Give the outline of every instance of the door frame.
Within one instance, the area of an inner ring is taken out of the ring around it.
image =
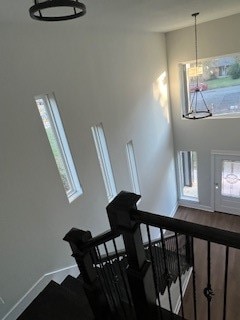
[[[221,150],[211,150],[211,206],[213,213],[215,210],[215,168],[215,157],[218,156],[239,156],[240,158],[240,151]]]

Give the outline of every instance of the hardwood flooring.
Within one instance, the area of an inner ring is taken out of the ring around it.
[[[211,283],[214,294],[211,304],[211,320],[240,320],[240,250],[230,249],[229,254],[228,280],[227,293],[227,309],[226,318],[223,317],[224,285],[225,257],[226,248],[224,246],[216,244],[211,244]],[[180,207],[174,217],[180,219],[217,228],[240,233],[240,217],[216,212],[215,213],[192,209]],[[207,245],[206,241],[196,239],[194,242],[194,248],[196,275],[197,320],[208,320],[207,307],[207,300],[203,293],[204,288],[207,286]],[[194,320],[193,297],[193,282],[191,277],[189,284],[184,297],[184,307],[185,319],[190,320]]]

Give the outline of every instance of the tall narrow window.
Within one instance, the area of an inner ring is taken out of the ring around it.
[[[128,161],[130,174],[133,190],[136,194],[140,194],[139,180],[138,177],[136,162],[134,150],[133,143],[132,141],[131,141],[127,143],[126,148]]]
[[[195,151],[180,151],[179,154],[179,163],[178,161],[179,166],[179,170],[180,192],[180,197],[184,199],[194,200],[198,200],[198,189],[197,168],[197,155]]]
[[[83,192],[79,182],[77,174],[70,151],[60,116],[56,102],[53,94],[46,95],[41,95],[34,97],[43,123],[55,160],[67,197],[70,203],[77,198]]]
[[[116,190],[114,178],[111,164],[109,155],[105,136],[102,124],[100,124],[91,128],[96,148],[99,161],[105,186],[107,194],[108,201],[110,202],[116,195]]]

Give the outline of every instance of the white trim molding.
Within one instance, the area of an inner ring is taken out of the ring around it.
[[[214,155],[225,155],[236,156],[240,156],[240,151],[236,151],[224,150],[211,150],[211,154]]]
[[[210,206],[208,206],[202,205],[197,202],[184,200],[180,199],[179,202],[179,206],[183,206],[189,208],[197,209],[205,211],[212,212],[214,211],[212,207]]]
[[[185,275],[182,288],[182,292],[183,296],[184,297],[186,290],[190,280],[192,273],[193,269],[192,267],[186,272],[186,277]],[[179,295],[174,311],[175,314],[179,314],[179,313],[181,306],[181,295]]]
[[[178,209],[179,205],[178,201],[173,208],[169,216],[170,217],[174,217],[174,216],[176,213]]]
[[[16,320],[20,315],[48,284],[51,280],[53,280],[58,283],[60,283],[64,280],[67,275],[73,275],[71,276],[76,277],[79,275],[79,271],[77,265],[73,265],[73,266],[68,267],[50,272],[43,275],[24,295],[11,309],[2,319],[3,320]]]

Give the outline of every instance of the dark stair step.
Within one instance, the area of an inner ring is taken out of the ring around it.
[[[167,286],[168,280],[170,287],[173,282],[175,283],[179,275],[178,270],[178,266],[177,253],[173,251],[169,250],[166,249],[165,251],[169,276],[170,276],[167,280],[167,276],[165,270],[165,266],[163,249],[161,247],[157,246],[152,246],[152,250],[151,248],[154,263],[156,267],[157,279],[158,289],[161,294],[163,294]],[[186,260],[186,256],[182,255],[179,254],[180,267],[181,275],[183,275],[189,268],[190,267]],[[149,248],[145,250],[147,259],[151,260],[150,248],[149,250]]]
[[[82,276],[83,275],[79,275],[77,279],[72,278],[77,281],[82,287],[85,290],[86,296],[90,306],[94,312],[96,320],[109,320],[116,319],[112,317],[112,315],[111,310],[109,306],[107,299],[106,301],[106,296],[103,291],[102,286],[98,280],[94,283],[93,288],[90,286],[84,283]]]
[[[67,288],[58,284],[52,280],[37,297],[33,301],[27,308],[20,316],[17,320],[93,320],[92,314],[88,314],[85,309],[85,305],[81,303],[81,299],[74,293]]]
[[[162,313],[163,317],[164,320],[185,320],[184,318],[176,314],[174,314],[169,311],[165,309],[162,309]],[[161,319],[160,314],[157,319]]]
[[[82,281],[73,277],[70,275],[68,275],[61,284],[61,285],[69,290],[73,293],[74,293],[78,302],[88,315],[91,316],[91,319],[94,319],[94,316],[90,305],[84,289]]]

